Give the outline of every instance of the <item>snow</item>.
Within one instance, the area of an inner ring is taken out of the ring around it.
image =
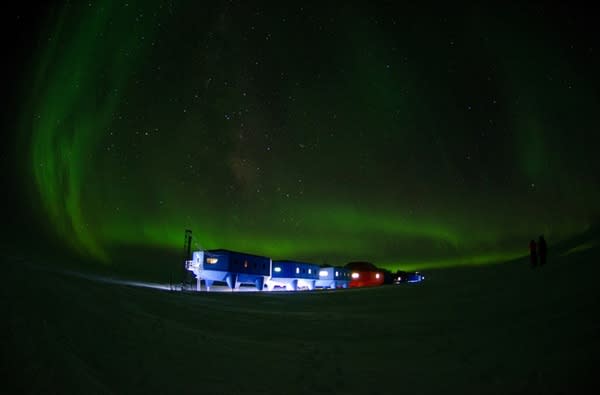
[[[2,289],[3,393],[162,393],[255,394],[336,393],[350,394],[425,393],[497,394],[516,393],[574,393],[589,385],[600,355],[597,278],[599,249],[593,247],[565,255],[550,250],[548,266],[532,270],[525,259],[491,266],[459,268],[427,272],[424,283],[374,288],[308,292],[186,293],[165,290],[168,279],[162,283],[56,269],[57,265],[42,265],[32,257],[3,255],[4,280]]]

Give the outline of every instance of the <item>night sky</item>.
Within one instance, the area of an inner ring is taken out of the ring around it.
[[[17,75],[10,153],[3,158],[19,176],[15,193],[31,204],[38,220],[71,249],[103,262],[114,261],[117,249],[130,246],[182,249],[184,229],[193,229],[195,247],[232,249],[283,259],[339,264],[365,259],[385,268],[423,268],[504,260],[527,254],[527,242],[543,233],[550,244],[585,231],[600,215],[600,162],[598,158],[600,48],[592,35],[593,17],[581,8],[548,9],[546,5],[510,6],[466,5],[443,8],[398,5],[392,2],[354,4],[221,2],[92,1],[6,15],[12,25],[27,31],[26,47],[18,50],[22,64]]]

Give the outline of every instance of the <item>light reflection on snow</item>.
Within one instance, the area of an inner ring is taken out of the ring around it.
[[[98,275],[84,273],[71,271],[68,271],[64,273],[67,274],[97,282],[108,283],[112,284],[130,286],[163,290],[171,290],[173,289],[170,284],[166,283],[167,284],[159,283],[142,281],[138,281],[121,279]]]
[[[181,291],[182,289],[180,282],[175,284],[150,282],[146,281],[121,279],[112,277],[71,271],[66,271],[63,273],[92,281],[111,284],[128,286],[161,290],[174,291]],[[242,286],[238,289],[231,290],[226,284],[221,285],[215,284],[211,287],[210,292],[258,292],[255,286]],[[197,292],[190,289],[189,291]]]

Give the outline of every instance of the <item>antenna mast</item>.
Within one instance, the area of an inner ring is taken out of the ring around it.
[[[184,261],[183,270],[183,276],[181,286],[181,290],[189,290],[191,287],[192,278],[191,280],[191,274],[186,267],[187,261],[191,260],[191,251],[192,235],[192,231],[188,229],[185,230],[184,242],[183,261]]]

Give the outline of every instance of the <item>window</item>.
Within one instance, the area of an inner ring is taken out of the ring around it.
[[[244,261],[244,268],[248,268],[248,262],[246,261]]]
[[[218,262],[218,258],[212,257],[207,257],[206,259],[206,263],[209,264],[216,264]]]
[[[328,274],[328,272],[324,270],[321,270],[319,273],[320,276],[323,277],[327,276]]]
[[[298,267],[296,267],[296,274],[299,274],[300,272],[300,268]]]
[[[335,273],[336,278],[337,277],[339,276],[339,272],[337,270]]]
[[[311,270],[309,267],[308,272],[310,274],[311,274]]]
[[[281,267],[274,267],[274,272],[281,272],[282,268],[281,270]]]

